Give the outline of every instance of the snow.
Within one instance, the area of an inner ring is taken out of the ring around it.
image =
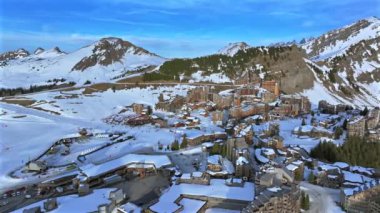
[[[247,164],[249,163],[247,159],[245,157],[241,156],[238,156],[240,157],[236,160],[236,164],[238,165],[242,165]]]
[[[206,209],[205,213],[238,213],[241,211],[236,210],[232,210],[219,208],[208,208],[210,209]]]
[[[348,188],[344,189],[344,193],[346,196],[350,196],[355,194],[357,192],[363,191],[365,190],[379,185],[379,181],[378,180],[375,180],[368,182],[364,184],[359,185],[358,187],[352,188]]]
[[[58,208],[48,212],[57,213],[63,213],[76,211],[77,212],[92,212],[97,211],[98,205],[110,203],[109,197],[109,193],[116,189],[110,188],[106,188],[104,189],[100,189],[94,190],[94,192],[86,196],[70,195],[57,198]],[[15,211],[15,213],[22,213],[23,209],[27,209],[39,206],[43,209],[43,204],[44,200],[39,202],[38,202],[22,208]]]
[[[374,169],[370,168],[367,168],[359,166],[351,166],[350,169],[352,172],[363,173],[367,175],[372,176],[374,172]]]
[[[340,202],[340,190],[338,189],[330,189],[315,185],[302,181],[301,184],[301,190],[304,190],[309,196],[311,201],[311,205],[309,211],[312,212],[338,213],[342,212],[343,213],[342,209],[336,204],[336,202]]]
[[[233,82],[231,79],[224,74],[222,73],[213,73],[208,76],[207,75],[203,75],[203,71],[197,71],[191,75],[192,82],[204,82],[221,83],[229,83]]]
[[[218,51],[218,54],[227,55],[232,57],[233,56],[240,50],[244,50],[243,51],[249,48],[250,48],[250,46],[243,42],[237,42],[235,43],[229,43],[229,44]]]
[[[182,183],[178,185],[174,184],[160,197],[158,202],[150,207],[151,210],[158,212],[174,212],[180,207],[173,202],[182,194],[197,196],[202,196],[219,198],[239,200],[250,201],[254,199],[254,184],[249,182],[245,182],[243,187],[230,187],[226,185],[224,180],[218,179],[210,179],[210,185],[206,185],[190,184]]]
[[[219,161],[221,158],[221,156],[219,155],[212,155],[210,156],[209,156],[207,160],[209,164],[213,164],[218,165],[220,164]]]
[[[298,166],[291,164],[287,165],[286,167],[288,170],[294,172],[297,168],[298,170]]]
[[[88,165],[83,168],[81,168],[83,173],[89,177],[94,177],[112,170],[128,164],[134,163],[153,164],[156,168],[160,168],[164,166],[168,166],[172,163],[166,155],[143,155],[133,154],[129,154],[119,158],[115,159],[99,165]]]
[[[275,151],[271,148],[262,148],[262,153],[263,153],[268,156],[273,155],[275,155]]]
[[[380,20],[376,18],[367,19],[367,21],[370,22],[369,26],[354,32],[345,40],[338,40],[334,43],[324,47],[318,54],[318,55],[313,58],[318,61],[323,60],[344,54],[348,50],[350,46],[356,44],[362,40],[366,40],[374,38],[380,36]],[[308,42],[301,46],[309,54],[312,50],[314,44],[320,40],[315,39]],[[335,36],[335,34],[347,28],[347,26],[335,32],[329,33],[324,36]]]
[[[268,163],[269,161],[269,159],[261,155],[261,150],[262,149],[259,148],[255,149],[255,156],[257,159],[258,160],[263,163]]]
[[[266,189],[272,192],[277,192],[283,190],[279,187],[271,187],[269,188]]]
[[[338,167],[341,169],[345,168],[349,168],[349,164],[348,164],[344,162],[336,162],[332,165]]]
[[[182,198],[180,202],[178,203],[184,207],[181,213],[190,213],[197,212],[204,206],[206,202],[204,201],[192,199],[186,198]]]
[[[344,174],[344,179],[346,182],[357,183],[363,183],[371,180],[372,179],[365,176],[358,174],[342,170],[343,176]]]
[[[93,49],[97,43],[87,46],[68,54],[60,53],[54,50],[48,50],[36,55],[33,54],[27,57],[8,61],[6,66],[0,66],[0,88],[11,88],[22,87],[29,88],[30,85],[35,85],[36,83],[45,84],[49,80],[56,78],[65,78],[68,82],[73,81],[81,85],[89,79],[92,83],[110,81],[114,78],[123,74],[127,71],[133,71],[141,67],[145,67],[151,65],[157,66],[162,64],[166,59],[154,55],[146,54],[142,54],[138,55],[127,52],[122,58],[121,60],[107,66],[100,65],[98,64],[83,71],[72,71],[72,69],[80,60],[93,54]]]

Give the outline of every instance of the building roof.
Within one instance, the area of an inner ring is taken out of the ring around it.
[[[156,168],[158,168],[172,164],[168,156],[164,155],[146,155],[132,154],[128,154],[124,156],[107,162],[99,165],[91,164],[81,167],[82,172],[87,176],[90,177],[94,177],[102,174],[107,173],[107,172],[132,163],[151,164],[155,165]]]

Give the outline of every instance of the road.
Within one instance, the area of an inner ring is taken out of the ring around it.
[[[311,203],[310,209],[306,212],[315,213],[336,213],[343,212],[341,208],[334,202],[339,201],[339,193],[340,193],[339,189],[334,189],[326,188],[308,183],[308,182],[303,181],[300,185],[301,186],[301,190],[303,190],[309,195]]]

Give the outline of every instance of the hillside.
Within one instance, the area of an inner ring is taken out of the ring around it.
[[[81,85],[87,82],[108,82],[131,74],[135,71],[147,67],[160,65],[165,59],[133,44],[118,38],[104,38],[88,46],[83,47],[71,53],[66,53],[62,51],[57,47],[50,50],[45,50],[41,48],[37,48],[32,55],[22,49],[12,52],[8,52],[0,55],[0,71],[1,75],[0,84],[0,88],[14,88],[21,87],[28,88],[32,85],[46,85],[51,84],[58,79],[63,80],[59,83],[72,82]]]
[[[317,73],[318,77],[326,89],[332,93],[343,97],[350,102],[357,102],[358,105],[365,104],[378,105],[380,98],[380,44],[380,20],[375,17],[360,20],[352,24],[336,30],[331,31],[307,42],[300,46],[305,50],[309,57],[318,68]]]

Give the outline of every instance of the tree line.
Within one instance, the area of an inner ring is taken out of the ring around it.
[[[316,158],[323,161],[331,162],[335,162],[339,161],[346,162],[352,165],[355,165],[367,167],[380,168],[380,161],[377,159],[380,154],[380,143],[369,142],[364,138],[353,136],[347,139],[343,145],[337,146],[331,142],[321,142],[315,147],[311,150],[310,155],[311,157]]]
[[[75,84],[75,82],[71,82],[67,83],[58,85],[54,83],[54,84],[45,85],[41,85],[37,86],[38,85],[32,85],[28,88],[19,87],[17,88],[1,88],[0,91],[0,97],[9,96],[13,96],[18,95],[31,93],[54,89],[61,88],[67,86],[74,86]]]

